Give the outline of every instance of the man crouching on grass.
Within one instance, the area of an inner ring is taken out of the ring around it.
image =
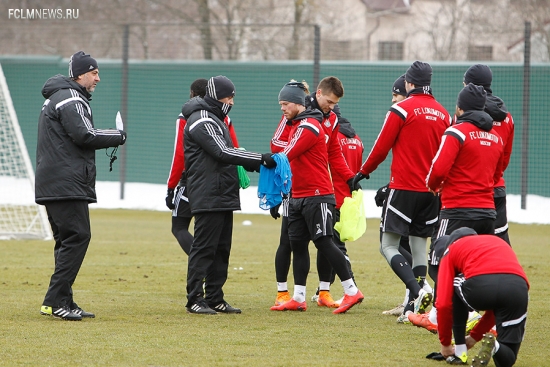
[[[505,241],[494,235],[479,235],[471,228],[462,227],[447,235],[438,238],[434,243],[430,264],[439,264],[437,288],[438,296],[436,302],[439,340],[441,344],[441,354],[446,357],[449,364],[466,365],[467,359],[467,349],[471,349],[480,339],[482,344],[480,351],[472,360],[472,366],[477,367],[487,366],[492,358],[497,367],[510,367],[514,365],[524,336],[527,315],[529,283],[526,275],[513,250]],[[465,337],[465,332],[468,313],[473,310],[485,312],[478,324],[474,327],[469,336]],[[490,331],[496,323],[497,339]],[[454,333],[455,345],[451,345],[451,338]]]

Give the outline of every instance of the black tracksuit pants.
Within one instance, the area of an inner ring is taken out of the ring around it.
[[[50,281],[49,287],[44,300],[43,304],[54,308],[61,307],[66,305],[71,306],[73,302],[72,286],[74,282],[85,257],[91,237],[90,219],[89,214],[88,201],[82,200],[66,200],[64,201],[55,201],[45,204],[55,243],[54,250],[55,269]]]
[[[233,211],[223,211],[221,212],[207,212],[195,214],[194,239],[189,255],[188,263],[187,286],[187,296],[188,300],[187,307],[189,307],[197,301],[204,298],[209,305],[215,305],[224,300],[224,295],[222,288],[227,279],[229,259],[232,239],[233,219]],[[203,284],[206,285],[203,291]]]

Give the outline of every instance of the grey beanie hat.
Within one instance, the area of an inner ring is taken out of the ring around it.
[[[305,106],[305,99],[306,95],[304,83],[292,81],[284,85],[284,87],[281,90],[278,97],[278,101],[285,101],[294,103],[299,104]]]

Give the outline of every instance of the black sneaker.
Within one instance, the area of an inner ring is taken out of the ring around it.
[[[40,313],[43,315],[51,316],[65,320],[70,321],[82,321],[82,316],[71,311],[70,306],[65,306],[56,308],[48,306],[43,305],[40,310]]]
[[[217,314],[217,312],[209,307],[206,302],[202,299],[198,301],[197,301],[190,306],[185,308],[189,314],[190,313],[198,314],[213,315]]]
[[[458,356],[454,355],[447,357],[446,362],[451,365],[467,365],[467,357],[466,353],[464,353],[462,358]]]
[[[209,305],[211,309],[212,309],[217,312],[221,313],[234,314],[239,314],[242,312],[240,308],[235,308],[230,305],[225,301],[221,301],[221,302],[215,305]]]
[[[88,312],[85,311],[81,308],[75,303],[73,302],[71,306],[71,311],[76,314],[81,316],[83,318],[95,318],[95,314]]]

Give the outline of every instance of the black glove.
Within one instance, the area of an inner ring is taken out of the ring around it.
[[[280,217],[279,210],[281,204],[279,204],[275,206],[270,208],[270,214],[274,220]]]
[[[174,195],[174,189],[172,189],[168,188],[166,198],[165,197],[166,205],[167,207],[172,210],[175,209],[175,204],[173,203]]]
[[[262,157],[261,164],[268,168],[273,168],[277,166],[276,162],[272,157],[272,153],[264,153],[266,154],[262,154]]]
[[[350,178],[347,182],[347,184],[350,190],[350,193],[357,190],[361,190],[362,188],[357,182],[354,186],[354,177]]]
[[[369,175],[365,175],[360,172],[359,172],[352,178],[352,182],[350,187],[355,187],[359,186],[359,181],[363,179],[369,179],[370,177]]]
[[[127,135],[127,133],[125,131],[121,130],[118,131],[121,133],[121,137],[122,139],[120,144],[118,145],[124,145],[126,141]]]
[[[384,203],[384,202],[387,198],[388,194],[389,184],[386,185],[378,189],[375,196],[375,202],[378,207],[382,207]]]

